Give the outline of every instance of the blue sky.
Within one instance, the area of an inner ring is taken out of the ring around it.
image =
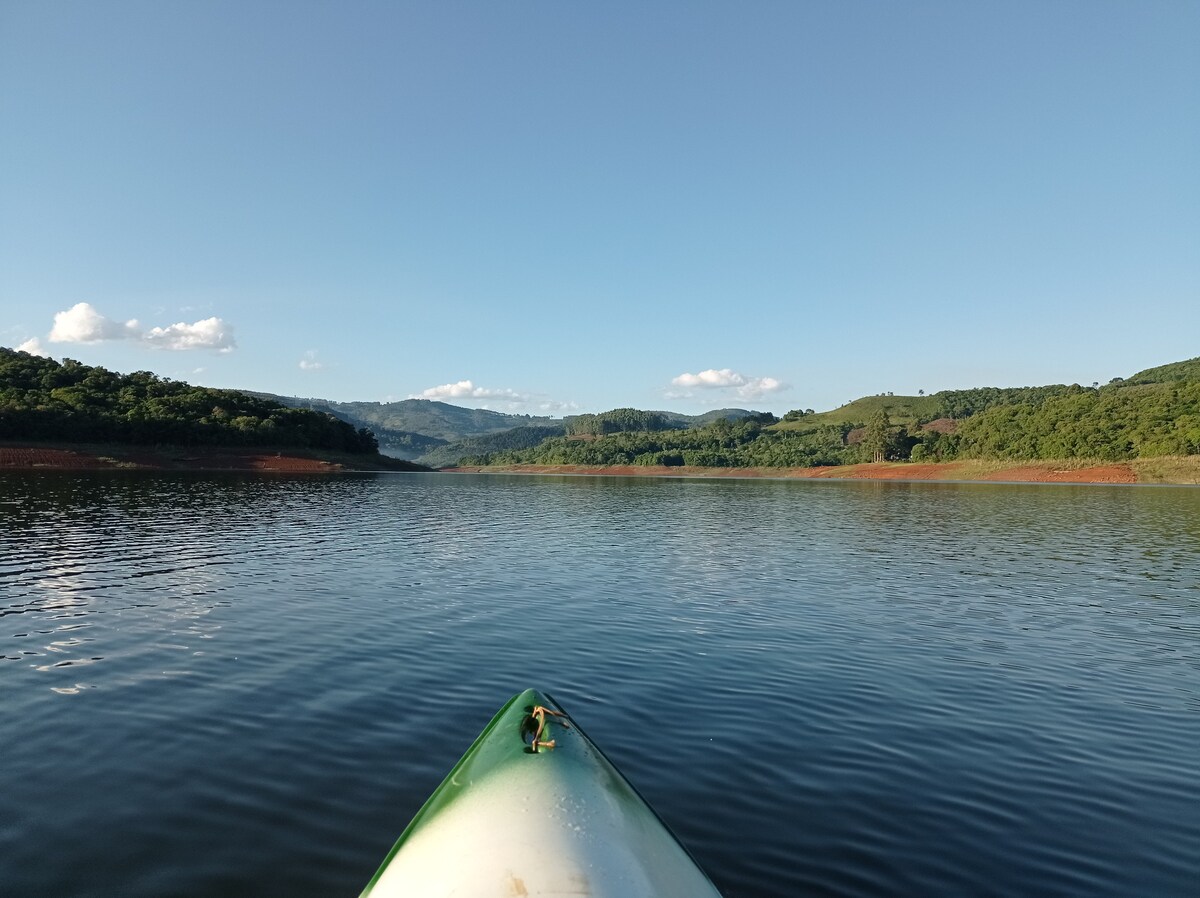
[[[1200,353],[1200,4],[1189,2],[803,3],[59,2],[0,3],[0,342],[124,371],[146,370],[195,383],[349,401],[429,396],[462,405],[553,415],[626,406],[694,412],[724,406],[827,409],[872,392],[1100,381]]]

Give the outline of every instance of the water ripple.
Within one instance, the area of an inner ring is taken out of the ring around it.
[[[0,745],[0,792],[15,812],[0,820],[0,880],[16,893],[354,895],[412,814],[505,697],[531,684],[546,687],[565,703],[686,842],[729,898],[781,895],[1192,895],[1200,837],[1200,491],[930,484],[877,484],[433,476],[308,478],[110,475],[0,477]]]

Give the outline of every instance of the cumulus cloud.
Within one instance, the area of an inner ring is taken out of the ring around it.
[[[470,399],[499,400],[511,402],[524,402],[529,397],[510,389],[495,389],[475,386],[471,380],[462,380],[455,383],[450,383],[428,388],[421,393],[408,397],[413,398],[437,400],[466,398]]]
[[[54,324],[48,336],[49,342],[64,343],[92,343],[104,341],[124,339],[136,339],[140,333],[137,320],[131,320],[123,324],[105,317],[87,302],[80,302],[68,310],[55,313]]]
[[[35,337],[25,341],[15,348],[19,351],[25,352],[31,355],[43,357],[48,357],[48,354],[42,346],[39,339]]]
[[[476,385],[472,380],[462,380],[457,382],[444,384],[427,389],[418,394],[410,394],[407,398],[447,401],[464,405],[514,414],[524,414],[558,416],[578,411],[578,405],[570,401],[560,401],[540,391],[524,392],[507,388],[493,388]]]
[[[216,317],[212,317],[189,324],[181,322],[164,327],[155,327],[141,335],[142,341],[154,347],[172,350],[209,349],[224,353],[231,352],[236,346],[231,325]]]
[[[236,345],[232,325],[219,318],[212,317],[191,323],[181,322],[144,331],[137,320],[121,323],[106,317],[88,303],[81,301],[66,311],[56,313],[48,339],[56,343],[92,343],[117,340],[129,340],[156,348],[171,350],[209,349],[224,353],[232,352]]]
[[[745,375],[728,368],[721,369],[708,369],[695,374],[684,373],[672,379],[672,385],[687,389],[720,390],[735,394],[741,398],[750,400],[762,398],[766,394],[787,389],[787,385],[774,377],[754,377]],[[682,393],[671,392],[669,398],[681,398],[690,397],[690,393]]]
[[[747,381],[746,377],[728,368],[723,369],[708,369],[697,374],[685,373],[673,378],[672,384],[683,387],[720,388],[744,385]]]

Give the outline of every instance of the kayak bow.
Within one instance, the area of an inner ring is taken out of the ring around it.
[[[719,893],[684,848],[634,788],[553,699],[531,688],[508,700],[408,825],[362,894],[362,898],[414,898],[518,896],[620,898],[720,898]]]

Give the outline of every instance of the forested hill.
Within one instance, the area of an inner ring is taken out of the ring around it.
[[[313,398],[288,397],[264,393],[250,393],[293,407],[325,411],[355,426],[368,428],[376,435],[382,452],[436,467],[455,463],[462,456],[530,447],[549,437],[563,433],[593,433],[616,432],[634,429],[681,429],[705,425],[722,418],[734,420],[750,416],[753,412],[738,408],[718,409],[695,416],[666,411],[645,412],[633,409],[616,409],[598,414],[582,414],[557,419],[541,416],[508,414],[485,409],[464,408],[437,401],[412,399],[386,403],[361,401],[343,402]]]
[[[337,452],[376,454],[377,444],[373,434],[323,412],[291,408],[269,400],[234,391],[198,387],[143,372],[123,375],[68,359],[62,362],[0,347],[0,440],[47,440],[81,443],[120,443],[320,449]]]
[[[1036,459],[1084,458],[1111,461],[1155,456],[1200,454],[1200,358],[1154,367],[1106,384],[951,390],[927,396],[872,395],[824,413],[796,409],[779,422],[771,415],[724,408],[699,417],[625,408],[557,420],[463,408],[423,399],[392,403],[339,403],[292,399],[286,404],[260,394],[197,387],[144,372],[123,375],[70,360],[56,361],[0,347],[0,439],[217,446],[262,446],[374,453],[378,445],[370,424],[398,440],[409,439],[408,457],[438,451],[436,463],[453,463],[455,455],[471,453],[462,464],[650,464],[714,466],[788,466],[833,465],[875,460]],[[476,438],[466,445],[445,446],[465,436]]]
[[[1183,361],[1147,369],[1131,376],[1122,382],[1126,385],[1137,385],[1151,383],[1200,382],[1200,357],[1189,360]]]
[[[732,408],[714,410],[698,415],[689,415],[665,411],[645,411],[626,407],[595,414],[590,413],[565,417],[562,422],[568,435],[586,434],[591,435],[635,431],[681,430],[708,425],[718,420],[734,421],[762,414],[744,409]]]
[[[312,398],[286,397],[273,394],[253,393],[258,396],[293,407],[326,411],[355,425],[370,428],[383,444],[398,443],[423,451],[470,437],[503,431],[520,426],[546,426],[559,423],[548,417],[509,414],[483,409],[464,408],[433,400],[409,399],[386,403],[374,402],[341,402]]]
[[[453,443],[437,447],[415,458],[419,464],[434,468],[453,466],[463,457],[530,448],[535,447],[547,439],[564,435],[565,430],[562,425],[539,426],[532,425],[518,427],[496,433],[472,437]]]
[[[631,408],[620,408],[600,413],[569,416],[556,425],[526,425],[499,432],[480,435],[438,447],[414,458],[421,464],[436,468],[456,465],[463,458],[534,448],[546,440],[561,437],[581,438],[634,431],[652,432],[689,429],[707,426],[718,420],[735,421],[761,414],[741,409],[718,409],[698,415],[691,415],[662,411],[644,411]]]
[[[754,415],[735,421],[723,417],[703,427],[679,430],[657,413],[617,409],[531,448],[494,451],[462,459],[461,464],[677,465],[747,467],[834,465],[883,460],[946,461],[957,459],[1089,459],[1115,461],[1146,457],[1200,454],[1200,358],[1150,369],[1106,384],[951,390],[927,396],[878,395],[857,400],[832,411],[794,410],[778,423],[769,416]]]

